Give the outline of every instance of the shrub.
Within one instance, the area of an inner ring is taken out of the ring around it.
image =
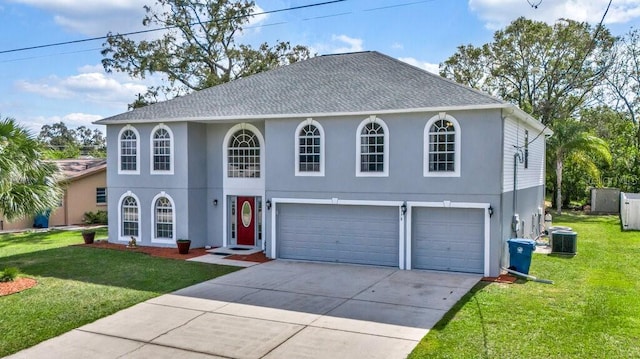
[[[1,272],[0,273],[0,282],[10,282],[14,281],[17,277],[19,273],[19,269],[15,267],[7,267]]]
[[[84,218],[83,220],[85,224],[108,224],[108,220],[107,211],[101,210],[94,212],[89,211],[84,213]]]

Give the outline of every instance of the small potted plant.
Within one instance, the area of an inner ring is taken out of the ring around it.
[[[188,254],[191,242],[189,239],[179,239],[176,241],[177,245],[179,254]]]
[[[86,229],[82,231],[82,235],[85,244],[91,244],[94,242],[96,231],[93,229]]]

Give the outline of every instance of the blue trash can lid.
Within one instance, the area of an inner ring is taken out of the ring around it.
[[[516,244],[525,245],[535,246],[535,241],[531,239],[521,238],[511,238],[513,239],[509,239],[507,242]]]

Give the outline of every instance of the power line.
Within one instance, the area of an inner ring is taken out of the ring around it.
[[[332,0],[321,2],[298,6],[279,9],[275,10],[265,11],[248,15],[238,16],[230,18],[209,21],[207,22],[218,21],[225,21],[253,16],[264,15],[297,10],[322,6],[348,1],[349,0]],[[75,40],[62,42],[39,45],[33,46],[0,51],[0,54],[18,52],[44,48],[60,46],[80,43],[107,39],[110,36],[102,36],[98,37],[95,37]],[[170,26],[158,28],[142,30],[119,34],[125,36],[135,35],[177,28],[179,26]]]

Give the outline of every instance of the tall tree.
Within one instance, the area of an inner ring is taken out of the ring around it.
[[[554,134],[548,141],[547,165],[555,174],[556,181],[555,186],[556,196],[555,201],[557,212],[560,215],[562,207],[562,189],[564,165],[569,159],[575,165],[583,169],[586,176],[590,177],[596,181],[600,181],[600,172],[596,162],[600,159],[610,163],[612,159],[606,142],[589,131],[585,125],[579,121],[571,118],[567,119],[559,119],[554,122]]]
[[[255,9],[255,1],[239,0],[156,0],[154,6],[145,6],[146,14],[142,22],[144,26],[151,28],[166,28],[165,32],[159,39],[135,41],[122,35],[109,34],[102,52],[104,58],[102,62],[106,72],[117,71],[124,72],[133,77],[144,78],[148,75],[159,73],[165,75],[169,83],[155,87],[149,87],[146,94],[139,94],[129,107],[134,108],[158,101],[161,96],[169,98],[216,85],[306,58],[310,56],[308,48],[299,45],[291,46],[289,42],[279,42],[274,45],[263,43],[256,48],[249,45],[236,43],[236,38],[243,30],[243,26],[248,24]]]
[[[618,111],[627,113],[630,119],[635,126],[635,142],[638,149],[640,149],[640,125],[638,117],[640,109],[640,99],[637,94],[640,93],[640,31],[634,28],[618,40],[614,49],[614,59],[611,68],[606,77],[606,83],[603,87],[600,99],[602,103],[613,108]]]
[[[64,122],[61,122],[50,125],[43,125],[37,139],[47,148],[46,155],[48,159],[55,159],[76,158],[83,154],[101,158],[106,157],[106,141],[102,132],[96,129],[92,130],[84,126],[80,126],[76,128],[68,128]]]
[[[45,162],[42,157],[40,144],[26,129],[20,126],[11,118],[0,119],[0,211],[9,220],[33,214],[57,207],[61,193],[56,183],[56,175],[58,170],[55,164]]]
[[[556,119],[572,117],[589,98],[595,86],[602,82],[611,62],[611,50],[615,40],[604,26],[591,27],[589,24],[563,19],[552,25],[523,18],[518,18],[505,28],[495,32],[493,42],[477,47],[472,45],[460,46],[455,54],[440,65],[440,74],[455,81],[480,89],[515,104],[548,126]]]

